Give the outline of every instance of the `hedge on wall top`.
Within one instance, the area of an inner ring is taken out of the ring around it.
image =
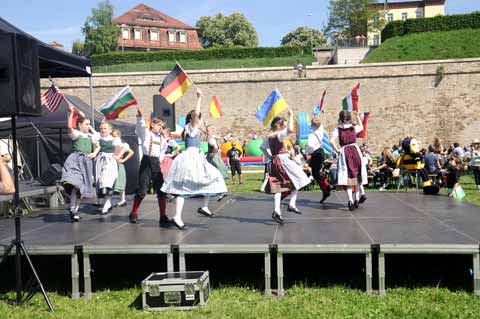
[[[292,47],[285,46],[283,47],[265,47],[245,48],[241,47],[233,48],[223,48],[199,50],[174,50],[139,52],[114,52],[98,55],[94,55],[90,57],[93,66],[117,65],[117,64],[136,63],[159,61],[188,60],[204,60],[233,58],[234,59],[276,57],[296,56],[306,54],[311,54],[310,48]]]
[[[382,37],[382,42],[388,39],[396,36],[400,36],[412,33],[439,31],[448,31],[462,29],[475,29],[480,28],[480,12],[477,11],[470,14],[462,14],[442,16],[436,16],[431,18],[413,19],[409,19],[405,21],[393,21],[387,24],[383,30],[381,35]]]

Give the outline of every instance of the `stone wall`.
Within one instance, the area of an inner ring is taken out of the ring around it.
[[[232,131],[241,141],[252,131],[262,135],[267,131],[254,116],[257,107],[261,105],[273,88],[278,88],[293,111],[311,112],[318,101],[324,89],[328,89],[325,102],[324,124],[330,130],[335,127],[342,98],[357,82],[361,83],[360,110],[371,112],[366,141],[376,151],[383,146],[395,143],[407,134],[414,134],[424,146],[429,144],[435,135],[443,139],[445,144],[457,141],[466,145],[474,138],[480,138],[480,59],[438,61],[376,64],[353,66],[320,66],[308,67],[306,78],[297,78],[292,67],[271,68],[187,71],[192,80],[203,90],[205,97],[202,107],[206,116],[212,95],[216,95],[224,113],[222,119],[207,119],[223,131]],[[131,86],[140,104],[148,111],[152,109],[153,98],[167,72],[150,72],[146,73],[95,74],[93,78],[93,100],[95,106],[99,106],[125,85]],[[57,79],[57,84],[64,92],[78,96],[89,104],[88,79]],[[176,105],[177,116],[186,114],[195,104],[195,89],[191,88]],[[134,122],[135,108],[127,111],[126,120]],[[42,82],[44,88],[48,82]]]

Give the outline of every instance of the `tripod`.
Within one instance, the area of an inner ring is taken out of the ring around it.
[[[16,117],[12,116],[11,120],[13,147],[14,184],[15,186],[15,190],[13,200],[13,206],[15,225],[15,238],[7,248],[4,253],[4,255],[0,261],[0,267],[4,262],[15,246],[16,282],[16,301],[18,305],[29,300],[35,295],[35,287],[32,286],[36,282],[41,291],[50,311],[53,312],[54,310],[49,298],[32,263],[27,250],[24,245],[23,241],[21,239],[21,221],[22,211],[19,205],[20,201],[19,194],[18,171],[17,150],[16,127]],[[22,261],[22,252],[33,274],[33,278],[27,284],[27,290],[30,290],[27,296],[23,299],[22,286],[22,271],[21,267]]]

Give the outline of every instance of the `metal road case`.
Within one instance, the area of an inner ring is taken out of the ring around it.
[[[187,310],[199,307],[205,305],[208,301],[210,294],[209,271],[191,272],[180,272],[152,273],[147,278],[142,281],[142,304],[144,310],[158,311],[172,309],[176,309]]]

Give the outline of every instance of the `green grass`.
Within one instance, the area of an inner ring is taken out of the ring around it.
[[[270,318],[274,319],[283,318],[374,318],[378,319],[385,318],[478,318],[480,311],[480,299],[471,294],[463,292],[451,292],[445,289],[426,288],[416,289],[389,289],[387,296],[370,295],[360,291],[341,287],[327,288],[306,288],[302,286],[295,286],[290,289],[287,296],[281,298],[265,297],[261,292],[245,288],[234,287],[214,289],[209,302],[205,307],[190,311],[144,312],[141,308],[140,289],[133,289],[117,291],[105,291],[96,293],[91,300],[72,300],[68,297],[49,293],[57,312],[49,314],[42,296],[38,294],[26,305],[17,307],[5,302],[0,302],[0,318],[8,319],[67,318],[113,318],[117,319],[138,318],[167,318],[171,319],[182,318]],[[0,298],[14,298],[13,292]]]
[[[181,60],[179,61],[184,69],[192,70],[201,69],[217,69],[240,68],[269,67],[292,66],[296,65],[300,62],[305,65],[309,65],[316,60],[314,57],[309,55],[304,55],[302,56],[266,58],[236,59],[204,60]],[[99,73],[124,72],[166,71],[171,70],[175,64],[175,61],[156,61],[158,62],[122,64],[109,66],[103,66],[93,67],[93,73]]]
[[[383,43],[366,58],[362,63],[391,62],[448,59],[480,57],[480,29],[466,29],[446,32],[430,32],[410,34],[389,39]]]

